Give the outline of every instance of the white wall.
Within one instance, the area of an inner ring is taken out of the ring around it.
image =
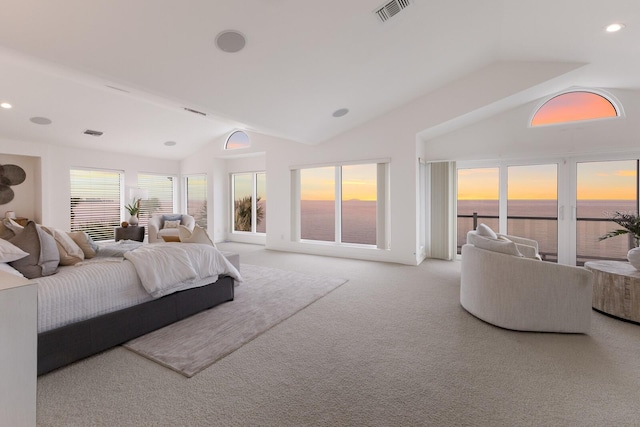
[[[80,150],[73,148],[5,139],[0,138],[0,153],[7,155],[32,156],[40,158],[41,164],[40,186],[42,190],[41,207],[36,202],[33,218],[43,224],[67,230],[70,226],[70,186],[69,169],[74,168],[95,168],[125,171],[125,187],[135,187],[137,183],[137,176],[138,172],[158,173],[180,175],[180,161],[175,161],[126,155],[94,150]]]

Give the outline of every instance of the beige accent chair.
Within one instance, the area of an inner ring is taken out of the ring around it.
[[[472,231],[467,234],[467,243],[462,248],[462,260],[460,302],[463,308],[473,315],[491,324],[508,329],[522,331],[577,333],[587,333],[590,329],[592,293],[592,273],[584,268],[541,261],[538,254],[538,245],[536,241],[512,236],[497,235],[496,239]]]
[[[148,223],[148,243],[158,243],[165,242],[164,236],[170,240],[179,241],[179,227],[165,228],[165,221],[170,220],[180,220],[180,224],[186,227],[192,232],[195,226],[195,221],[194,217],[186,214],[153,214]]]

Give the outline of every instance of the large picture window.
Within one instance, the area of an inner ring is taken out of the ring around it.
[[[386,176],[386,163],[372,163],[368,164],[351,164],[299,169],[299,204],[300,240],[329,242],[362,245],[386,246],[384,234],[386,220],[384,205],[379,203],[384,197],[386,190],[386,179],[379,179]]]
[[[119,171],[72,169],[70,173],[70,231],[86,231],[95,241],[110,240],[114,238],[114,228],[121,223],[123,173]]]
[[[233,232],[254,233],[266,233],[266,174],[262,172],[258,173],[244,173],[232,174],[231,178],[232,186],[233,210],[232,215],[233,221],[232,228]]]
[[[154,214],[170,214],[175,212],[175,189],[176,177],[172,176],[152,174],[138,174],[138,188],[148,191],[148,199],[140,201],[139,226],[146,226],[150,217]]]
[[[196,222],[196,224],[203,228],[207,228],[207,176],[203,174],[201,175],[193,175],[185,177],[186,198],[187,214],[193,216]]]

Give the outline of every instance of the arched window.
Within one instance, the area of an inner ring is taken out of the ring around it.
[[[535,113],[531,122],[531,126],[537,126],[587,120],[616,117],[619,116],[618,108],[608,99],[601,95],[592,92],[584,91],[573,91],[561,94],[554,97],[545,102]]]
[[[225,146],[225,150],[234,149],[246,148],[250,147],[250,140],[248,135],[242,131],[238,130],[231,133],[227,139]]]

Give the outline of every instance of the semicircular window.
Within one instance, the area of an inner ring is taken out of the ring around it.
[[[573,91],[558,95],[550,99],[541,106],[535,113],[531,122],[531,126],[537,126],[607,118],[615,117],[619,116],[618,110],[614,104],[608,99],[601,95],[592,92],[584,91]]]
[[[250,147],[250,140],[248,135],[242,131],[238,130],[231,133],[227,139],[225,146],[225,150],[234,149],[246,148]]]

